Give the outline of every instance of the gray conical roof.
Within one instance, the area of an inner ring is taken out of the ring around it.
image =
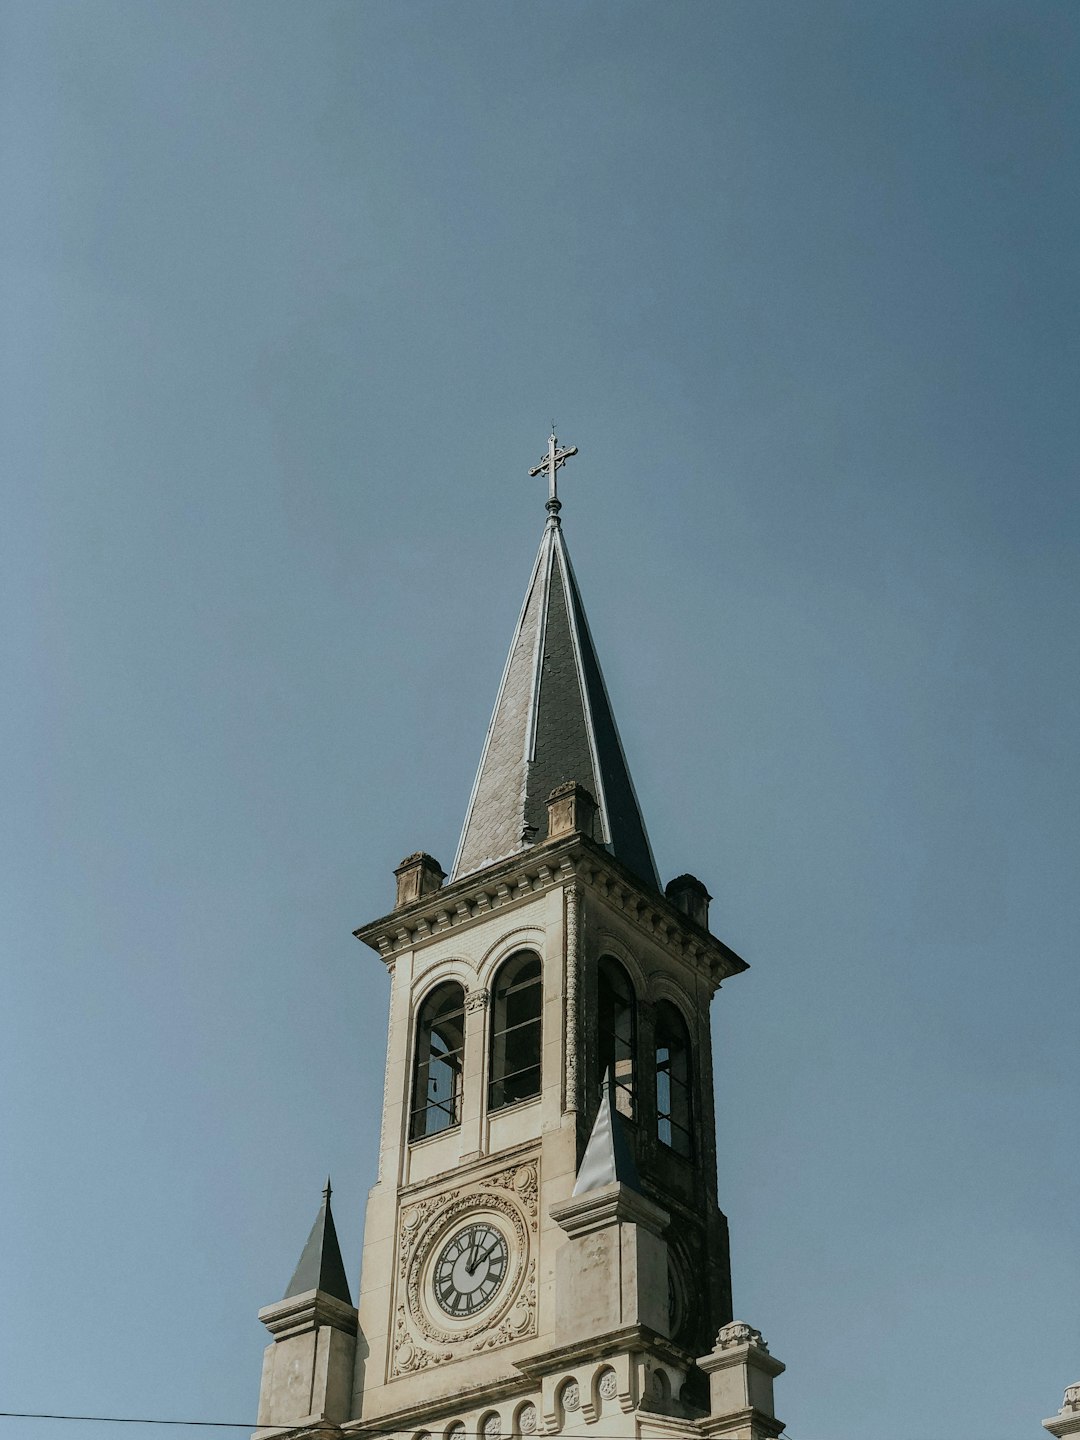
[[[598,803],[599,838],[617,858],[653,888],[660,889],[655,864],[559,522],[553,515],[545,530],[504,671],[452,873],[451,882],[518,851],[523,845],[545,838],[547,825],[546,801],[552,789],[566,781],[577,781],[592,793]]]
[[[350,1305],[352,1301],[330,1205],[331,1186],[328,1178],[322,1205],[296,1268],[283,1298],[287,1299],[314,1290],[319,1290]]]
[[[572,1194],[576,1196],[616,1183],[620,1183],[635,1191],[640,1191],[640,1182],[633,1155],[624,1131],[615,1098],[613,1077],[610,1068],[605,1077],[602,1097],[595,1122],[578,1171]]]

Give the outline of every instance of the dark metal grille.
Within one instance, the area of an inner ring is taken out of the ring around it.
[[[456,983],[448,982],[433,991],[421,1008],[417,1023],[417,1038],[410,1131],[410,1138],[415,1140],[447,1130],[460,1124],[464,1044],[464,989]]]
[[[521,952],[509,958],[498,971],[494,988],[488,1109],[493,1110],[539,1095],[541,1087],[542,1006],[543,1002],[541,958],[531,952]]]
[[[655,1038],[657,1126],[659,1140],[678,1154],[690,1159],[693,1153],[692,1096],[689,1035],[685,1022],[675,1006],[665,1001],[657,1005]]]
[[[616,1109],[628,1118],[633,1119],[635,1112],[636,1005],[632,983],[622,966],[609,956],[600,960],[598,976],[598,1048],[599,1070],[598,1081],[601,1086],[609,1069],[614,1079]]]

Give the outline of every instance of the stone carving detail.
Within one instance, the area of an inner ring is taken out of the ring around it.
[[[452,1352],[446,1351],[440,1352],[424,1348],[409,1332],[405,1317],[404,1307],[400,1307],[396,1318],[393,1363],[395,1372],[400,1374],[420,1371],[431,1365],[445,1362],[454,1359]]]
[[[468,992],[465,998],[465,1007],[468,1013],[485,1010],[490,1002],[490,992],[485,989],[478,989]]]
[[[538,1186],[536,1168],[531,1164],[526,1164],[493,1176],[486,1177],[481,1183],[486,1187],[497,1187],[513,1191],[522,1202],[530,1217],[536,1217],[538,1209]]]
[[[565,891],[565,983],[566,1005],[565,1058],[565,1107],[568,1112],[576,1112],[578,1108],[578,1043],[579,1021],[578,985],[579,971],[579,922],[580,894],[577,884],[570,884]]]
[[[458,1421],[451,1425],[446,1433],[447,1440],[465,1440],[466,1432],[466,1428],[464,1422]]]
[[[402,1211],[399,1234],[399,1274],[403,1279],[408,1269],[410,1260],[423,1230],[423,1223],[433,1213],[458,1198],[461,1192],[455,1189],[419,1202]]]
[[[749,1344],[768,1352],[768,1346],[760,1332],[744,1322],[737,1322],[733,1321],[721,1328],[716,1339],[716,1348],[722,1350],[730,1349],[743,1344]]]
[[[1062,1406],[1062,1412],[1074,1411],[1072,1412],[1080,1411],[1080,1383],[1069,1386],[1065,1391]]]
[[[519,1420],[519,1427],[522,1435],[531,1435],[537,1433],[538,1423],[538,1414],[535,1406],[531,1403],[527,1403],[520,1411]]]
[[[538,1228],[538,1174],[535,1162],[524,1162],[475,1182],[433,1195],[402,1208],[398,1227],[397,1284],[398,1295],[391,1374],[405,1374],[469,1353],[491,1349],[536,1332],[537,1269],[534,1238]],[[433,1255],[457,1226],[484,1212],[499,1216],[509,1232],[511,1263],[501,1296],[469,1323],[458,1324],[443,1318],[427,1301],[428,1274]]]
[[[474,1341],[473,1350],[477,1352],[494,1348],[535,1331],[536,1287],[536,1262],[534,1259],[530,1264],[525,1284],[517,1301],[500,1324],[488,1329]]]
[[[617,1378],[614,1370],[608,1369],[601,1374],[598,1387],[600,1396],[608,1400],[615,1398],[617,1391]]]
[[[471,917],[485,913],[519,894],[542,891],[552,884],[563,883],[578,877],[614,904],[647,936],[680,954],[712,989],[718,988],[728,969],[718,943],[698,934],[690,934],[681,918],[675,922],[601,870],[577,857],[564,856],[556,872],[545,864],[531,866],[523,856],[523,869],[497,887],[497,893],[479,890],[459,898],[452,915],[444,908],[422,926],[419,920],[413,921],[411,930],[404,925],[367,932],[367,943],[374,944],[387,962],[399,951],[412,947],[433,929],[437,932],[467,922]]]
[[[483,1440],[500,1440],[502,1433],[502,1424],[501,1417],[496,1411],[485,1417],[481,1429]]]
[[[563,1387],[561,1398],[566,1412],[575,1412],[579,1410],[581,1405],[579,1385],[576,1381],[570,1381]]]

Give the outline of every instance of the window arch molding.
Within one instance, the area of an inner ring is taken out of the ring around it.
[[[647,1000],[653,1007],[663,1001],[669,1001],[679,1010],[692,1035],[696,1032],[696,1023],[697,1007],[693,994],[673,976],[656,971],[649,979],[647,990]]]
[[[489,990],[495,973],[504,961],[518,951],[528,949],[544,956],[545,931],[534,925],[525,925],[502,935],[488,949],[475,967],[476,984]]]
[[[488,1056],[488,1108],[491,1112],[540,1095],[542,1083],[544,982],[543,963],[539,949],[525,945],[504,956],[491,978],[491,993]]]
[[[475,975],[472,965],[461,957],[447,957],[439,961],[437,965],[419,975],[412,983],[410,995],[412,1013],[416,1015],[431,993],[444,983],[453,982],[461,986],[467,994],[475,984]]]
[[[617,936],[610,931],[600,930],[597,934],[595,954],[602,958],[606,956],[618,961],[628,973],[639,1003],[649,998],[650,977],[632,950]]]
[[[413,1024],[409,1103],[409,1140],[418,1140],[460,1126],[464,1068],[466,980],[455,971],[434,977],[417,996],[412,1007]]]

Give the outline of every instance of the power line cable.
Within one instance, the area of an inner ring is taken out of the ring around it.
[[[10,1418],[97,1423],[240,1429],[248,1431],[269,1430],[285,1431],[303,1428],[299,1423],[291,1426],[279,1423],[269,1424],[200,1420],[65,1414],[41,1412],[0,1412],[0,1419]],[[419,1435],[428,1433],[421,1424],[392,1430],[362,1429],[351,1433],[365,1440],[389,1440],[406,1435]],[[484,1440],[484,1432],[452,1428],[455,1440]],[[595,1432],[588,1434],[560,1431],[561,1440],[595,1440]],[[782,1440],[795,1440],[785,1430]]]
[[[307,1423],[293,1425],[269,1424],[207,1420],[62,1414],[42,1412],[0,1412],[0,1419],[12,1418],[64,1422],[168,1426],[173,1427],[241,1429],[248,1431],[273,1430],[281,1433],[306,1428]],[[428,1434],[423,1425],[395,1430],[363,1429],[349,1432],[359,1440],[393,1440],[411,1433],[415,1435]],[[588,1433],[559,1431],[560,1440],[596,1440],[595,1431]],[[483,1431],[453,1430],[455,1440],[484,1440]],[[785,1426],[777,1440],[797,1440]],[[936,1437],[906,1437],[906,1440],[936,1440]]]

